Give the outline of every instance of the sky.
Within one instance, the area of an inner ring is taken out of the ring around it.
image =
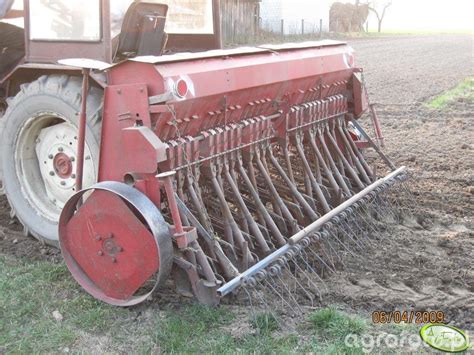
[[[441,31],[470,31],[474,32],[474,0],[447,0],[443,1],[435,0],[392,0],[392,4],[387,11],[383,24],[383,29],[394,31],[398,30]],[[377,20],[372,13],[369,17],[369,28],[375,30],[377,26]],[[355,2],[355,0],[328,0],[331,2],[337,1],[342,2]],[[383,3],[388,0],[368,0]],[[23,0],[15,0],[15,4],[21,4]],[[311,0],[327,2],[327,0]],[[110,0],[111,2],[124,0]],[[360,0],[361,4],[367,0]],[[83,0],[86,3],[91,0]]]
[[[392,4],[388,9],[382,24],[382,29],[389,30],[421,30],[432,31],[441,30],[454,31],[467,30],[474,31],[474,0],[451,0],[447,1],[431,0],[392,0]],[[372,13],[369,17],[369,29],[376,29],[377,21],[375,16]],[[386,0],[375,0],[382,3]],[[359,1],[363,4],[364,0]],[[339,1],[344,2],[344,0]]]

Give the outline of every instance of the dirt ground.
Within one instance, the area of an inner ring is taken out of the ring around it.
[[[360,312],[378,310],[432,310],[445,312],[447,320],[465,329],[474,330],[474,231],[473,227],[474,205],[474,129],[472,125],[474,117],[473,103],[457,102],[441,112],[425,108],[423,103],[446,90],[455,86],[467,76],[472,76],[474,71],[473,38],[469,36],[451,35],[430,36],[385,38],[356,41],[352,43],[360,66],[364,68],[366,82],[372,102],[376,103],[386,139],[386,152],[393,160],[397,166],[406,165],[411,172],[410,187],[415,196],[417,223],[409,222],[404,225],[389,225],[388,242],[358,258],[347,261],[345,270],[328,282],[330,294],[324,298],[329,303],[337,302]]]
[[[474,74],[473,37],[466,35],[430,35],[375,38],[354,40],[351,44],[355,50],[358,65],[364,68],[366,82],[372,102],[376,103],[386,139],[386,152],[398,166],[406,164],[411,173],[410,187],[415,196],[416,204],[413,219],[401,225],[389,225],[386,232],[388,241],[357,258],[349,258],[344,269],[327,280],[328,291],[324,298],[324,304],[336,304],[350,311],[370,317],[370,312],[377,310],[433,310],[446,312],[447,321],[464,329],[474,330],[474,240],[473,236],[474,158],[474,130],[473,126],[474,110],[472,103],[459,102],[442,111],[428,109],[423,104],[426,100],[453,87],[465,78]],[[59,251],[42,245],[30,237],[23,236],[21,226],[10,218],[10,211],[5,197],[0,197],[0,254],[36,260],[50,260],[60,262]]]

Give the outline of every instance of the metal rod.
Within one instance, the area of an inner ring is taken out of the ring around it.
[[[344,202],[326,214],[297,233],[289,239],[289,244],[295,244],[297,243],[306,236],[316,231],[320,228],[331,219],[336,216],[350,206],[371,192],[384,183],[399,175],[407,169],[403,166],[391,173],[385,177],[378,180]]]
[[[385,177],[378,180],[334,209],[293,236],[289,241],[289,243],[278,249],[247,270],[228,282],[217,290],[218,294],[222,297],[230,293],[239,286],[247,279],[268,266],[278,258],[283,255],[291,249],[295,243],[297,243],[309,234],[314,232],[331,219],[384,183],[403,173],[406,169],[405,165]]]
[[[303,167],[306,173],[305,175],[309,178],[311,185],[315,192],[317,197],[323,208],[325,212],[329,212],[331,209],[323,194],[322,190],[312,172],[312,170],[307,160],[305,155],[303,146],[302,145],[301,138],[298,134],[296,137],[296,143],[295,145],[298,153],[303,164]]]
[[[235,277],[239,274],[237,268],[230,262],[220,246],[214,238],[208,231],[191,212],[183,201],[175,193],[175,198],[177,202],[178,207],[183,214],[186,214],[192,225],[194,225],[200,234],[206,241],[210,249],[214,251],[227,277]]]
[[[394,164],[391,161],[381,150],[364,130],[361,126],[355,119],[351,119],[351,121],[354,125],[363,135],[367,140],[369,143],[376,151],[384,161],[390,168],[390,169],[395,170],[396,168]]]
[[[270,264],[276,259],[286,253],[290,249],[290,245],[287,244],[282,247],[278,249],[244,272],[238,276],[227,283],[217,290],[218,293],[221,297],[227,295],[240,285],[244,280],[250,277]]]
[[[373,104],[369,104],[372,120],[376,135],[376,138],[380,145],[380,147],[384,148],[385,146],[384,142],[384,138],[381,130],[380,123],[378,116],[375,110],[375,105]]]
[[[87,99],[89,87],[89,79],[90,69],[84,67],[82,70],[83,77],[82,88],[82,97],[80,117],[78,131],[79,129],[78,138],[77,154],[76,173],[76,191],[82,191],[83,177],[84,158],[85,146],[86,135],[87,115]]]
[[[180,236],[184,235],[184,231],[181,218],[177,204],[172,180],[176,172],[174,171],[171,171],[163,173],[156,175],[156,176],[165,188],[166,195],[168,200],[168,204],[171,212],[171,214],[175,229],[175,236]]]

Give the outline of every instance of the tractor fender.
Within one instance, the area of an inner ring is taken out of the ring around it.
[[[33,82],[45,74],[46,76],[55,75],[82,76],[81,69],[76,67],[71,67],[59,64],[27,63],[19,65],[3,79],[1,80],[0,84],[7,82],[9,82],[9,86],[8,97],[13,97],[18,93],[22,84],[27,84]],[[103,89],[107,86],[106,74],[102,72],[90,72],[91,84],[99,87]]]

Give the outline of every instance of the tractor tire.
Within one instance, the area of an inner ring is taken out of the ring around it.
[[[16,218],[23,224],[25,235],[29,234],[49,245],[58,246],[58,222],[62,208],[71,195],[75,193],[75,174],[78,126],[80,114],[82,78],[64,75],[41,76],[34,82],[22,85],[20,92],[11,100],[4,116],[0,142],[0,162],[2,166],[0,179],[3,183],[3,188],[11,207],[11,216]],[[83,184],[85,189],[97,181],[103,91],[91,86],[87,101],[87,116],[86,141]]]

